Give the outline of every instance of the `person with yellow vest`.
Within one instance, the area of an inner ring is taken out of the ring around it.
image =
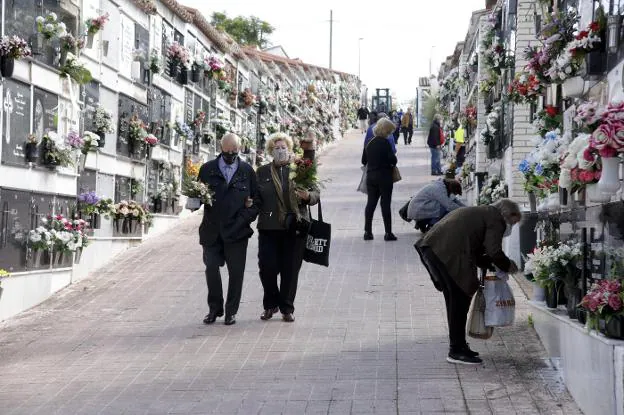
[[[413,134],[413,130],[414,120],[411,107],[409,107],[406,113],[402,116],[401,121],[401,131],[403,132],[404,140],[405,145],[411,144]]]
[[[465,131],[461,123],[460,123],[457,129],[454,134],[455,147],[455,151],[456,167],[461,168],[465,160]]]

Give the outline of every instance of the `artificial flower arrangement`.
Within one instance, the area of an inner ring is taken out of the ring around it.
[[[208,185],[200,181],[195,177],[186,176],[182,183],[182,194],[190,198],[199,199],[201,203],[205,205],[212,206],[214,199],[214,191],[212,191]]]
[[[144,223],[146,216],[146,211],[138,202],[131,200],[129,201],[123,200],[113,206],[113,217],[118,220],[123,219],[129,219],[136,220],[140,223]]]
[[[91,81],[92,77],[91,73],[78,59],[73,53],[68,53],[65,63],[59,68],[61,75],[68,76],[79,84],[83,85]]]
[[[26,40],[14,35],[15,36],[3,36],[0,40],[0,56],[6,57],[18,60],[23,58],[32,56],[32,52]]]
[[[484,185],[479,195],[478,204],[481,205],[488,205],[493,203],[499,200],[499,199],[506,198],[508,193],[508,189],[506,183],[497,175],[492,175],[487,181]]]
[[[69,131],[66,138],[66,142],[69,147],[73,150],[78,150],[82,151],[82,150],[84,146],[84,141],[83,139],[77,132],[73,131]]]
[[[199,128],[203,126],[204,122],[205,122],[206,114],[203,110],[197,110],[196,113],[196,115],[193,123],[195,127]]]
[[[67,52],[70,52],[74,54],[78,54],[80,50],[85,47],[85,42],[84,38],[80,38],[76,39],[72,34],[68,32],[67,34],[60,38],[61,49]]]
[[[83,140],[83,145],[81,150],[83,154],[87,154],[91,149],[98,147],[99,143],[99,139],[100,139],[98,135],[90,131],[85,131],[82,138]]]
[[[574,241],[568,241],[562,242],[560,241],[555,243],[543,243],[537,246],[532,252],[527,255],[524,270],[525,275],[532,275],[535,282],[540,286],[544,288],[555,289],[557,282],[564,282],[571,283],[578,275],[578,263],[582,256],[582,245]]]
[[[256,100],[255,96],[252,92],[250,88],[245,88],[240,94],[239,104],[244,108],[248,108],[255,104]]]
[[[114,133],[115,129],[113,123],[113,118],[112,113],[108,111],[101,105],[97,105],[95,109],[94,118],[94,125],[97,133],[103,134],[108,133]]]
[[[144,142],[148,145],[152,147],[156,146],[157,145],[159,141],[157,137],[153,134],[149,133],[151,134],[147,134],[144,138]]]
[[[590,139],[590,147],[596,149],[603,158],[615,157],[624,152],[624,101],[617,103],[611,103],[604,109],[598,109],[593,117],[590,114],[590,118],[585,121],[585,125],[589,128],[595,127]],[[594,118],[598,119],[592,124],[586,124]]]
[[[563,127],[563,116],[556,107],[549,105],[544,109],[539,112],[535,118],[533,125],[534,131],[543,137],[550,131],[561,130]]]
[[[459,91],[459,72],[457,68],[453,68],[441,82],[438,95],[441,103],[447,103],[453,100],[457,95]]]
[[[498,18],[495,11],[488,16],[485,26],[479,50],[479,57],[484,63],[484,70],[479,81],[479,89],[482,94],[486,94],[490,92],[498,82],[502,69],[507,66],[504,47],[496,35],[496,28]]]
[[[147,135],[146,126],[143,121],[139,118],[137,114],[134,114],[129,121],[128,124],[129,131],[128,134],[129,139],[133,142],[144,142]]]
[[[177,134],[181,137],[187,140],[191,140],[192,141],[194,137],[194,133],[190,126],[180,120],[176,120],[174,125],[174,129]]]
[[[473,128],[477,126],[477,110],[475,106],[473,105],[468,105],[464,110],[461,116],[462,121],[467,125],[471,126]]]
[[[480,137],[483,144],[487,145],[491,143],[496,137],[499,133],[499,129],[500,107],[496,106],[491,110],[487,116],[486,120],[486,124],[485,128],[481,132]]]
[[[538,97],[544,93],[544,86],[535,75],[526,72],[522,72],[515,75],[514,79],[512,81],[508,86],[506,97],[510,101],[518,104],[525,103],[535,103]]]
[[[569,134],[561,136],[558,130],[547,133],[545,138],[537,137],[535,141],[536,147],[519,165],[520,172],[524,175],[525,181],[524,187],[526,192],[535,192],[538,197],[542,198],[550,194],[558,191],[560,171],[560,161],[565,153],[570,136]]]
[[[181,69],[186,69],[190,68],[191,64],[191,57],[190,50],[184,46],[179,43],[174,41],[167,48],[167,56],[170,60],[172,65],[176,66]]]
[[[596,330],[599,326],[599,320],[605,320],[607,324],[614,317],[624,315],[624,288],[621,281],[616,279],[610,280],[602,280],[595,282],[587,293],[583,298],[580,304],[581,308],[588,312],[588,328]]]
[[[63,253],[75,252],[88,246],[89,240],[86,232],[88,228],[87,222],[81,219],[77,219],[73,220],[66,218],[60,214],[57,215],[49,215],[41,220],[42,225],[30,231],[28,237],[28,243],[32,250],[50,250]]]
[[[45,16],[38,16],[35,21],[37,27],[37,31],[43,35],[45,39],[49,40],[55,38],[59,38],[65,36],[67,33],[67,29],[65,23],[59,21],[57,14],[52,12]]]
[[[42,152],[42,164],[50,166],[57,166],[66,167],[74,164],[74,160],[72,153],[72,149],[65,141],[60,138],[56,132],[50,131],[43,136],[41,144]]]
[[[162,68],[161,62],[160,60],[160,56],[156,50],[153,50],[150,55],[149,64],[149,68],[152,73],[157,74],[161,72]]]
[[[109,13],[104,14],[94,18],[90,18],[86,20],[85,24],[87,29],[87,34],[93,35],[97,33],[104,28],[109,19]]]
[[[561,162],[561,170],[559,178],[559,186],[568,189],[573,193],[583,188],[587,185],[597,183],[601,176],[601,161],[596,151],[591,148],[589,143],[590,137],[588,134],[579,134],[570,144]]]
[[[83,213],[87,215],[98,214],[100,213],[98,209],[98,202],[102,199],[93,191],[85,192],[78,195],[78,202],[79,210]]]

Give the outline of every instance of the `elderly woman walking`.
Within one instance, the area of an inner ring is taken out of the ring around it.
[[[471,350],[466,342],[465,331],[467,317],[472,297],[479,287],[478,268],[489,267],[492,263],[504,272],[513,273],[518,271],[517,265],[504,254],[502,247],[502,239],[511,233],[512,226],[521,220],[520,209],[516,203],[508,199],[502,199],[491,205],[459,208],[450,213],[417,242],[415,247],[430,275],[435,287],[444,294],[449,328],[450,348],[447,359],[450,363],[471,364],[478,364],[482,362],[477,353]]]
[[[373,131],[374,136],[365,146],[362,156],[362,164],[366,166],[366,186],[368,197],[365,213],[365,227],[364,240],[373,240],[372,225],[373,216],[380,198],[385,232],[384,241],[391,241],[398,240],[392,232],[391,201],[393,189],[393,169],[397,162],[397,158],[387,137],[395,131],[395,124],[387,118],[381,118],[376,124]]]
[[[290,163],[293,157],[293,140],[284,133],[276,133],[269,137],[267,144],[267,153],[273,157],[272,163],[259,167],[256,172],[258,180],[258,195],[254,202],[259,211],[258,225],[259,237],[258,257],[259,261],[259,272],[264,291],[262,320],[269,320],[276,312],[281,311],[283,320],[287,322],[294,322],[294,304],[297,288],[298,276],[302,263],[307,233],[307,225],[310,221],[308,206],[318,204],[320,193],[318,188],[301,189],[297,187],[290,178]],[[278,274],[281,280],[278,288]]]

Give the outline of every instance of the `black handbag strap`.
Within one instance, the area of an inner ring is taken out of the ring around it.
[[[321,201],[320,198],[317,205],[317,209],[318,221],[323,222],[323,221]],[[308,205],[308,209],[311,220],[312,218],[312,217],[310,205]]]

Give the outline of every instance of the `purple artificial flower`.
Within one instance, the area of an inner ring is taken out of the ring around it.
[[[82,138],[78,133],[74,131],[70,131],[67,136],[66,141],[69,146],[75,149],[80,149],[82,148],[84,144],[84,140]]]
[[[89,192],[81,193],[78,197],[78,201],[85,204],[90,205],[94,205],[98,203],[100,199],[94,191]]]

